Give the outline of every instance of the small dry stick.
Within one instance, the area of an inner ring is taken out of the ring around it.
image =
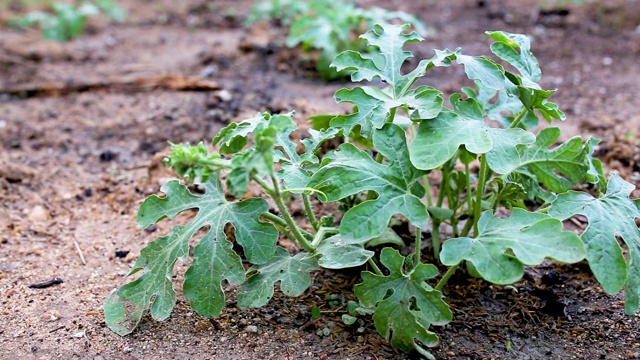
[[[72,235],[74,245],[77,252],[80,258],[82,265],[86,265],[86,262],[81,249],[74,235]]]

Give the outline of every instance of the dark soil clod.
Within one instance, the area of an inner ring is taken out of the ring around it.
[[[115,256],[119,258],[124,258],[128,255],[130,251],[128,250],[119,250],[115,251]]]
[[[53,279],[37,283],[31,284],[27,287],[32,288],[39,289],[51,287],[51,286],[61,284],[64,282],[61,278],[55,278]]]

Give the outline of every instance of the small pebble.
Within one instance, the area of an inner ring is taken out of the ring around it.
[[[61,317],[59,312],[55,310],[49,310],[41,315],[40,318],[43,321],[47,322],[51,322],[59,320]]]
[[[49,213],[43,206],[39,205],[37,205],[29,212],[28,216],[28,220],[32,222],[40,222],[47,221],[49,218]]]
[[[245,332],[253,333],[257,333],[258,331],[258,330],[257,326],[253,325],[248,325],[250,326],[247,326],[245,330],[247,331]]]

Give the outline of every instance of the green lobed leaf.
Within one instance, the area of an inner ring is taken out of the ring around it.
[[[407,34],[403,33],[411,26],[409,24],[397,25],[384,23],[375,25],[373,29],[360,36],[365,39],[369,45],[378,48],[376,53],[364,56],[355,51],[346,51],[340,54],[334,59],[333,64],[338,71],[347,70],[353,70],[351,76],[352,82],[359,82],[363,80],[370,81],[377,77],[389,84],[394,90],[394,94],[399,94],[404,92],[400,85],[406,85],[402,81],[401,67],[405,60],[413,56],[411,52],[403,50],[404,45],[411,42],[421,41],[423,39],[414,32]]]
[[[336,92],[335,98],[338,103],[349,102],[355,105],[357,111],[348,115],[340,115],[331,120],[331,126],[342,128],[345,134],[351,133],[355,126],[360,125],[360,133],[370,139],[374,128],[379,129],[387,122],[394,108],[405,107],[409,109],[409,116],[413,119],[429,119],[435,117],[441,111],[443,101],[440,91],[427,86],[421,86],[417,88],[409,90],[396,99],[384,92],[372,87],[357,87],[351,90],[347,89],[342,89]]]
[[[236,123],[236,122],[231,123],[227,126],[219,131],[217,135],[212,139],[213,147],[220,143],[220,152],[229,154],[238,152],[243,149],[248,142],[250,134],[254,131],[258,124],[262,123],[265,119],[265,114],[258,113],[254,117],[246,119]]]
[[[252,174],[262,177],[271,175],[274,170],[274,162],[282,158],[275,155],[275,146],[281,146],[290,133],[296,128],[293,118],[294,112],[285,114],[271,115],[267,113],[259,114],[252,118],[244,120],[238,123],[233,123],[222,129],[213,140],[213,145],[220,144],[220,151],[227,153],[236,153],[231,160],[231,170],[227,176],[226,183],[230,194],[236,197],[241,197],[246,193]],[[242,150],[248,142],[252,134],[254,146]],[[291,141],[287,140],[286,146],[296,146]]]
[[[518,173],[522,176],[531,178],[538,182],[543,184],[550,190],[554,192],[563,192],[569,190],[572,186],[585,180],[589,165],[586,159],[587,153],[580,137],[576,136],[568,141],[550,150],[549,147],[555,143],[560,135],[560,128],[553,127],[541,130],[534,144],[526,145],[517,145],[511,148],[505,148],[504,151],[491,153],[486,157],[492,170],[500,174]]]
[[[502,90],[505,86],[505,77],[503,68],[488,58],[483,56],[470,56],[457,53],[456,58],[457,63],[464,66],[466,75],[469,79],[477,81],[481,83],[486,87],[495,90]]]
[[[348,243],[342,240],[341,236],[337,234],[326,239],[316,248],[314,254],[320,254],[321,256],[318,263],[321,267],[331,269],[340,269],[360,266],[367,262],[375,253],[369,250],[365,250],[363,244],[358,244]]]
[[[582,260],[585,256],[584,244],[575,233],[562,230],[562,223],[555,218],[544,214],[530,212],[516,207],[509,218],[505,219],[496,218],[489,210],[483,213],[478,222],[478,228],[479,234],[475,238],[463,237],[450,239],[443,244],[440,256],[443,263],[448,266],[454,266],[465,260],[471,262],[477,271],[484,279],[497,284],[510,284],[520,279],[524,273],[524,265],[537,265],[541,263],[547,258],[566,263],[574,263]]]
[[[233,244],[219,234],[209,231],[202,239],[195,248],[193,252],[194,260],[185,274],[185,280],[183,286],[183,292],[190,301],[192,307],[199,315],[210,318],[217,317],[225,306],[225,295],[221,285],[224,279],[233,284],[241,284],[245,279],[245,271],[240,258],[233,249]]]
[[[603,165],[600,159],[595,158],[593,155],[596,146],[600,143],[600,139],[590,137],[585,143],[586,157],[589,165],[589,169],[587,172],[587,181],[592,184],[597,184],[600,191],[601,190],[606,189],[606,179],[604,175]]]
[[[277,136],[276,144],[284,153],[276,159],[281,163],[281,169],[277,174],[280,179],[284,182],[284,189],[296,193],[301,193],[305,187],[306,189],[312,173],[319,164],[319,159],[315,154],[323,142],[334,138],[339,135],[340,130],[336,128],[329,128],[323,131],[319,131],[312,129],[308,130],[310,137],[301,141],[304,147],[304,153],[299,155],[296,150],[297,146],[289,137],[291,131],[280,131]]]
[[[581,236],[586,246],[587,259],[592,270],[605,291],[610,294],[614,294],[625,288],[625,311],[629,314],[635,313],[638,309],[640,289],[640,232],[635,220],[640,217],[640,200],[628,198],[635,187],[612,172],[605,194],[597,198],[583,192],[570,191],[559,195],[549,208],[549,215],[564,220],[581,213],[588,218],[589,224]],[[625,257],[624,252],[617,240],[617,235],[625,242],[628,252],[628,261]]]
[[[272,298],[274,291],[274,284],[279,281],[281,291],[288,296],[295,297],[300,295],[311,285],[312,281],[309,272],[315,270],[319,269],[317,261],[307,253],[299,253],[292,257],[289,254],[285,249],[278,247],[275,254],[267,264],[253,266],[248,273],[255,272],[240,287],[237,292],[238,304],[240,308],[260,307],[264,305]]]
[[[492,52],[500,58],[513,66],[524,76],[531,81],[536,82],[540,80],[541,76],[541,71],[537,60],[530,50],[531,44],[529,37],[521,34],[514,34],[503,31],[487,31],[486,34],[496,41],[491,46]]]
[[[429,217],[426,207],[420,199],[424,194],[424,189],[417,181],[425,173],[410,165],[404,130],[395,124],[387,124],[380,130],[376,130],[373,135],[373,142],[377,150],[389,160],[389,164],[379,164],[366,152],[350,144],[343,144],[333,154],[333,158],[321,167],[312,177],[308,186],[313,187],[326,195],[326,199],[319,198],[323,201],[334,201],[369,190],[374,191],[378,194],[378,198],[362,202],[346,212],[340,224],[340,232],[345,242],[352,243],[363,243],[382,234],[394,214],[403,214],[414,226],[422,227],[428,222]]]
[[[493,128],[485,124],[482,110],[476,101],[472,99],[462,100],[460,94],[453,94],[450,99],[455,111],[444,110],[435,119],[422,121],[419,126],[414,139],[409,145],[409,150],[411,161],[416,168],[426,170],[434,169],[442,165],[451,159],[462,145],[470,152],[475,154],[494,153],[497,158],[504,151],[518,144],[527,144],[535,142],[535,136],[531,133],[518,128],[508,129]]]
[[[497,91],[484,86],[481,82],[476,81],[475,86],[477,90],[467,87],[463,88],[462,91],[466,96],[477,101],[489,120],[496,121],[500,123],[505,128],[510,127],[514,118],[523,108],[523,104],[517,96],[509,95],[508,90],[504,89]],[[526,128],[535,128],[538,124],[538,119],[532,112],[528,112],[520,123]]]
[[[354,287],[354,291],[360,302],[366,307],[375,307],[373,318],[377,330],[385,339],[390,340],[394,347],[406,352],[413,350],[423,350],[416,340],[429,347],[437,345],[438,341],[437,335],[427,329],[432,325],[444,325],[451,321],[452,315],[448,305],[443,301],[441,292],[434,289],[425,281],[438,276],[438,269],[432,264],[419,264],[414,268],[409,270],[405,268],[405,259],[396,249],[384,248],[381,253],[380,258],[381,263],[390,271],[388,276],[377,275],[366,271],[361,273],[363,282]]]
[[[156,239],[142,250],[132,269],[130,275],[143,269],[144,273],[140,278],[121,287],[110,295],[104,306],[106,322],[110,329],[122,336],[133,331],[146,310],[150,307],[152,317],[162,320],[168,317],[176,301],[176,295],[172,285],[172,274],[175,261],[188,257],[189,241],[196,233],[205,227],[209,228],[194,254],[196,258],[188,271],[184,286],[186,294],[195,310],[206,316],[216,316],[225,300],[220,286],[223,279],[233,282],[241,282],[245,278],[239,274],[243,268],[240,257],[231,250],[232,244],[226,240],[224,229],[227,224],[233,225],[237,242],[243,247],[247,259],[252,263],[261,264],[270,260],[275,251],[278,232],[271,224],[260,222],[259,215],[269,209],[266,200],[256,198],[238,202],[230,202],[226,200],[219,181],[216,177],[210,177],[208,182],[202,184],[206,192],[202,195],[192,194],[187,187],[176,181],[167,182],[161,189],[166,195],[162,198],[152,195],[141,205],[138,215],[138,227],[145,228],[166,217],[171,219],[183,211],[198,208],[198,212],[187,225],[177,225],[166,235]],[[209,299],[202,303],[202,289],[197,289],[202,283],[212,290]],[[204,262],[208,269],[197,269]]]
[[[178,174],[181,179],[185,177],[192,183],[199,183],[206,182],[208,177],[216,173],[228,165],[226,160],[220,159],[220,155],[216,153],[210,153],[204,143],[200,142],[195,147],[188,144],[176,144],[170,143],[171,147],[171,152],[169,156],[164,159],[164,163]]]

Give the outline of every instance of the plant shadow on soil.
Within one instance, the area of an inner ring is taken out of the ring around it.
[[[280,112],[295,109],[300,121],[308,116],[349,110],[334,103],[333,92],[348,84],[320,82],[293,51],[282,47],[282,30],[268,23],[248,30],[241,25],[252,1],[158,1],[127,1],[128,19],[124,24],[91,23],[87,34],[65,44],[42,41],[37,33],[0,27],[0,324],[0,358],[131,359],[153,358],[228,359],[404,359],[418,356],[395,352],[376,332],[370,320],[348,327],[339,320],[358,280],[357,270],[316,272],[312,288],[300,298],[288,298],[278,292],[264,309],[238,310],[231,290],[227,308],[218,319],[204,319],[193,313],[179,290],[178,303],[169,319],[160,323],[146,316],[132,336],[119,337],[105,327],[101,307],[111,290],[126,283],[125,275],[142,247],[171,226],[165,221],[148,230],[135,229],[135,213],[140,202],[173,175],[162,167],[161,159],[168,149],[167,141],[208,142],[222,126],[262,111]],[[562,136],[596,136],[604,139],[597,153],[612,170],[638,186],[640,117],[634,104],[640,85],[632,74],[640,74],[640,8],[636,1],[616,1],[573,8],[567,13],[533,13],[535,1],[508,2],[459,0],[443,2],[398,2],[399,10],[411,12],[438,31],[438,36],[414,47],[416,58],[431,57],[431,49],[462,46],[468,53],[486,53],[485,30],[502,30],[530,34],[544,74],[542,86],[559,89],[555,100],[568,115]],[[495,286],[458,271],[443,291],[454,312],[454,322],[434,329],[442,341],[433,351],[436,358],[583,359],[640,358],[639,317],[624,315],[622,297],[605,295],[584,264],[566,265],[547,263],[527,270],[524,279],[510,287]],[[443,69],[428,80],[450,92],[457,91],[462,77],[455,69]],[[25,11],[16,1],[0,11],[1,20]],[[28,285],[59,277],[65,282],[36,290]],[[179,284],[187,263],[176,264],[175,283]],[[384,1],[362,1],[362,6],[390,6]],[[193,79],[206,80],[205,90],[193,86]],[[311,317],[314,306],[323,311],[318,319]],[[167,82],[166,75],[181,79],[182,83]],[[585,224],[566,224],[578,232]]]

